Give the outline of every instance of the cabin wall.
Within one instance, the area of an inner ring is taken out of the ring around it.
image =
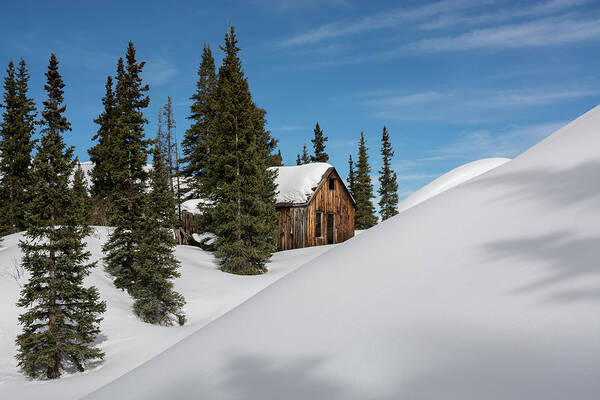
[[[355,208],[352,201],[344,187],[344,183],[334,170],[328,177],[335,179],[335,190],[329,190],[329,181],[324,181],[317,190],[309,204],[304,206],[277,207],[278,224],[277,237],[277,250],[286,250],[327,244],[327,213],[334,213],[333,239],[335,243],[340,243],[354,236],[354,216]],[[316,211],[323,212],[322,237],[316,237]]]

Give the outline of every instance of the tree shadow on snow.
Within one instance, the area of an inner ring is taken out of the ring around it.
[[[545,291],[548,295],[547,299],[551,301],[600,301],[600,237],[585,237],[577,236],[568,232],[559,232],[535,237],[527,237],[494,242],[486,245],[485,250],[493,260],[504,260],[508,263],[523,259],[542,264],[546,266],[547,270],[546,276],[515,289],[512,293],[523,294],[536,291]],[[586,278],[586,285],[567,289],[562,289],[558,286],[578,278]]]
[[[582,203],[597,203],[600,199],[600,161],[595,161],[581,163],[574,167],[565,169],[537,168],[494,175],[492,179],[483,179],[472,183],[478,185],[506,186],[512,189],[508,194],[509,198],[520,201],[533,199],[548,202],[555,206],[565,207],[572,206]]]

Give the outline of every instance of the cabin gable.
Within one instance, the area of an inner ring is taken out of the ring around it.
[[[279,204],[277,208],[278,223],[277,249],[282,250],[338,243],[342,242],[354,236],[354,224],[355,202],[335,168],[331,167],[326,172],[311,197],[306,203],[293,205],[285,204]]]

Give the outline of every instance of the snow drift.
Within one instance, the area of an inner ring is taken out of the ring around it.
[[[600,394],[600,173],[600,108],[595,108],[514,160],[477,179],[443,193],[339,245],[275,283],[235,309],[138,368],[90,395],[87,399],[112,400],[126,393],[128,399],[389,399],[597,399]]]
[[[510,161],[508,158],[486,158],[465,164],[454,169],[437,178],[400,202],[398,206],[398,211],[401,212],[408,209],[441,193],[468,181]]]

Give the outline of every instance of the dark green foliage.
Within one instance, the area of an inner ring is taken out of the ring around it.
[[[61,135],[70,130],[70,125],[64,116],[63,93],[64,84],[58,72],[58,63],[53,53],[50,59],[45,88],[49,98],[44,102],[42,138],[33,161],[31,195],[28,211],[28,227],[25,238],[20,244],[23,254],[22,265],[30,274],[30,279],[23,288],[17,305],[27,310],[18,317],[24,331],[16,339],[18,348],[17,361],[24,372],[33,377],[58,378],[65,368],[75,367],[82,372],[90,360],[103,359],[103,352],[92,345],[99,333],[100,316],[105,310],[105,303],[100,301],[97,289],[93,287],[85,288],[82,281],[94,265],[86,262],[91,254],[85,250],[86,229],[80,225],[75,192],[69,186],[69,179],[74,167],[73,148],[66,148]]]
[[[367,150],[363,132],[362,131],[359,146],[358,160],[356,167],[354,182],[354,197],[356,202],[357,208],[355,215],[355,229],[367,229],[378,223],[377,219],[372,201],[374,197],[370,174],[372,168],[369,166]]]
[[[99,125],[99,129],[92,139],[99,142],[87,151],[94,166],[90,172],[91,184],[90,192],[92,197],[91,201],[93,205],[95,218],[95,222],[102,225],[107,225],[112,214],[111,200],[113,199],[115,189],[114,178],[116,165],[112,156],[115,150],[116,142],[117,121],[118,117],[116,106],[116,101],[113,91],[113,83],[112,78],[108,75],[105,87],[105,96],[101,99],[105,110],[93,121]]]
[[[306,145],[304,145],[301,157],[301,164],[309,164],[311,161],[311,157],[308,153]]]
[[[35,128],[35,106],[32,99],[28,97],[28,87],[29,75],[27,71],[25,62],[21,60],[17,71],[12,61],[9,64],[4,82],[3,109],[3,120],[0,126],[0,235],[24,230],[26,226],[25,205],[29,200],[31,153],[35,143],[32,138]]]
[[[92,216],[90,199],[88,195],[87,184],[84,172],[79,162],[77,162],[73,179],[73,187],[74,201],[75,203],[73,212],[76,214],[76,218],[77,224],[90,232],[89,226],[92,222]]]
[[[103,248],[107,271],[115,276],[115,285],[120,288],[128,289],[136,282],[136,274],[133,266],[137,250],[136,230],[141,222],[144,206],[144,191],[147,174],[144,169],[146,164],[149,141],[144,138],[144,126],[147,121],[143,115],[143,109],[149,105],[149,99],[145,94],[148,90],[148,86],[143,84],[140,76],[145,62],[136,62],[134,45],[130,42],[128,47],[125,66],[123,59],[119,59],[117,69],[115,99],[116,127],[112,142],[113,183],[114,187],[109,200],[112,206],[111,224],[116,228]]]
[[[132,296],[135,300],[133,308],[135,313],[145,322],[163,325],[172,325],[175,319],[182,326],[185,322],[185,317],[181,309],[185,303],[183,296],[173,290],[172,279],[181,275],[177,272],[179,263],[174,254],[175,242],[172,229],[176,221],[175,206],[175,200],[170,190],[166,165],[161,152],[157,146],[154,152],[153,170],[150,175],[151,189],[146,201],[143,222],[140,227],[138,247],[140,255],[135,259],[134,266],[137,278],[136,282],[130,291]]]
[[[311,162],[326,162],[329,160],[329,156],[325,151],[326,144],[324,143],[328,141],[328,138],[324,134],[317,121],[314,131],[314,139],[311,140],[313,144],[314,154],[311,158]]]
[[[282,156],[280,150],[278,150],[278,153],[269,156],[268,166],[273,167],[283,166],[283,161]]]
[[[210,124],[213,114],[215,89],[217,85],[217,76],[215,70],[215,65],[210,48],[205,45],[203,50],[202,59],[198,72],[198,80],[196,84],[196,92],[191,98],[193,102],[190,108],[191,113],[188,119],[192,120],[192,125],[186,132],[182,144],[182,151],[184,155],[181,161],[185,165],[182,169],[182,175],[187,178],[191,198],[200,198],[205,180],[205,168],[209,154]]]
[[[222,270],[238,274],[256,274],[266,271],[265,263],[275,249],[276,220],[275,203],[275,171],[268,169],[270,156],[277,143],[265,129],[265,111],[257,107],[253,101],[238,55],[237,41],[232,27],[226,35],[224,50],[226,54],[218,74],[219,78],[214,97],[214,117],[210,125],[210,158],[206,168],[206,183],[199,197],[209,200],[210,205],[203,210],[212,221],[211,231],[216,235],[216,255],[220,260]]]
[[[355,173],[353,160],[351,155],[349,155],[349,169],[347,181],[348,183],[348,189],[350,193],[353,197],[355,196],[354,192],[355,180]]]
[[[380,197],[379,203],[380,209],[380,213],[382,221],[398,214],[397,206],[398,202],[398,192],[397,176],[391,167],[391,160],[394,155],[394,152],[391,145],[389,134],[385,126],[384,126],[382,134],[382,145],[381,150],[383,165],[379,172],[379,178],[380,186],[378,190]]]
[[[302,161],[300,157],[300,154],[297,154],[296,165],[302,165]]]

